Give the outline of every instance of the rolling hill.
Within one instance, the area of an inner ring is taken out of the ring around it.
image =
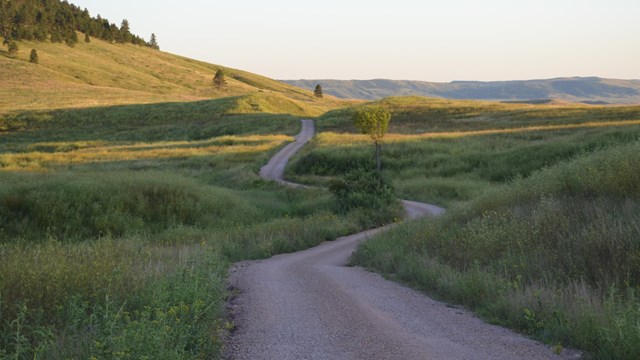
[[[317,84],[321,84],[325,93],[344,98],[375,100],[391,96],[416,95],[454,99],[465,99],[511,101],[534,101],[543,102],[547,100],[555,99],[573,102],[582,102],[592,104],[640,104],[640,80],[625,80],[605,79],[594,77],[578,78],[580,77],[540,80],[486,82],[468,81],[456,81],[448,83],[439,83],[433,82],[377,79],[371,80],[282,80],[286,83],[308,89],[313,89]]]
[[[49,42],[19,41],[20,50],[16,56],[9,56],[5,48],[0,49],[0,113],[28,110],[41,110],[149,103],[195,101],[226,97],[233,97],[238,104],[237,112],[252,112],[285,113],[303,116],[318,115],[345,102],[328,96],[319,100],[311,92],[262,76],[239,70],[194,60],[145,47],[129,44],[116,44],[96,39],[88,43],[82,41],[73,47]],[[212,79],[218,69],[224,69],[228,86],[226,90],[218,91],[212,86]],[[29,63],[30,49],[37,49],[39,64]]]

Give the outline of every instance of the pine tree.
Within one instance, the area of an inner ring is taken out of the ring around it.
[[[18,44],[14,41],[12,40],[8,40],[10,41],[6,41],[6,43],[8,47],[8,51],[9,55],[14,55],[18,53],[19,49]]]
[[[85,33],[84,41],[87,43],[90,43],[91,41],[90,35],[87,33]]]
[[[36,49],[32,49],[30,55],[30,61],[31,63],[38,64],[39,62],[38,54]]]
[[[159,47],[155,33],[152,33],[151,36],[151,38],[149,42],[149,47],[153,48],[154,49],[158,50],[160,49]]]
[[[227,84],[224,73],[222,70],[218,70],[215,75],[213,79],[213,84],[216,89],[219,90],[226,88]]]
[[[59,32],[55,31],[54,30],[51,34],[50,41],[53,43],[58,43],[63,42],[63,39]]]
[[[320,84],[319,84],[315,87],[314,94],[315,96],[319,98],[323,98],[323,92],[322,88]]]
[[[132,39],[132,35],[130,31],[130,27],[129,23],[127,19],[124,19],[121,24],[121,26],[119,30],[120,31],[117,40],[117,42],[122,43],[131,43]]]
[[[76,31],[72,30],[67,33],[67,34],[64,41],[69,47],[75,47],[75,45],[79,40]]]
[[[70,3],[66,0],[0,0],[0,37],[17,42],[24,40],[50,41],[54,43],[67,43],[70,47],[77,43],[77,36],[75,32],[79,31],[92,37],[108,41],[116,41],[126,43],[136,41],[140,44],[147,45],[141,38],[136,39],[131,33],[129,24],[127,20],[123,20],[122,25],[119,27],[100,16],[93,18],[87,9],[83,9]]]

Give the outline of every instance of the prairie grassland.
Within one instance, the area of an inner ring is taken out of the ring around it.
[[[391,132],[383,148],[383,173],[394,185],[399,196],[442,205],[449,209],[445,217],[402,224],[359,246],[352,262],[413,286],[439,298],[469,307],[490,321],[512,327],[558,347],[574,346],[599,359],[635,359],[640,351],[640,300],[637,293],[640,285],[640,230],[639,163],[636,155],[640,148],[639,107],[596,107],[565,105],[541,106],[401,98],[384,100],[378,104],[392,108]],[[309,183],[322,183],[355,169],[373,168],[373,147],[368,139],[349,130],[349,110],[329,112],[318,121],[318,128],[326,130],[294,160],[289,170],[290,177]]]
[[[526,127],[476,130],[444,132],[430,132],[418,134],[412,134],[390,133],[385,135],[384,140],[385,143],[399,143],[411,141],[416,141],[428,139],[447,139],[486,135],[507,134],[530,133],[561,130],[612,127],[616,127],[640,125],[640,120],[625,120],[621,121],[593,122],[588,122],[573,124],[530,126]],[[366,135],[360,134],[349,134],[329,132],[325,132],[318,136],[317,141],[319,146],[359,146],[372,140]]]
[[[54,149],[58,151],[49,152],[34,151],[30,152],[7,154],[0,154],[0,169],[7,171],[32,171],[43,170],[56,166],[66,166],[91,163],[163,159],[190,158],[202,156],[229,154],[261,153],[270,151],[287,141],[293,141],[292,137],[284,135],[269,135],[259,136],[255,135],[246,137],[232,136],[225,136],[202,141],[183,141],[148,143],[138,143],[131,145],[116,145],[110,146],[100,143],[95,146],[88,142],[54,142],[30,144],[28,148],[43,149]],[[65,152],[64,149],[73,149]]]
[[[447,207],[463,204],[481,195],[486,189],[519,177],[527,177],[534,171],[591,151],[636,141],[640,138],[640,126],[634,120],[627,125],[565,128],[557,130],[540,130],[509,132],[492,134],[461,136],[466,133],[445,134],[443,138],[428,133],[423,137],[411,135],[390,136],[385,142],[382,155],[383,173],[394,186],[398,195],[405,198],[428,202]],[[350,134],[321,133],[293,162],[288,171],[289,176],[298,181],[317,184],[326,184],[330,179],[355,169],[373,167],[372,147],[367,138],[360,135]]]
[[[217,358],[225,331],[234,327],[224,319],[226,270],[231,261],[260,258],[282,252],[299,250],[359,229],[356,215],[335,216],[330,195],[320,190],[289,190],[260,179],[256,173],[260,166],[299,129],[299,121],[291,115],[224,115],[228,99],[188,103],[154,104],[14,113],[0,117],[5,130],[0,135],[0,340],[0,358],[145,358],[182,359]]]
[[[0,114],[0,135],[9,140],[25,136],[25,142],[69,140],[131,140],[140,141],[165,140],[199,140],[224,135],[257,134],[261,132],[293,134],[296,130],[294,124],[297,118],[290,115],[258,114],[242,114],[235,109],[238,98],[226,98],[183,103],[141,104],[99,107],[93,108],[32,111],[16,111]],[[39,135],[45,140],[38,140]]]
[[[388,109],[394,115],[389,127],[389,133],[410,134],[422,134],[432,132],[451,132],[493,129],[506,129],[537,126],[572,124],[591,122],[627,121],[640,119],[640,106],[597,106],[562,103],[544,105],[518,104],[468,100],[453,100],[418,97],[393,97],[378,101],[330,111],[320,117],[318,123],[318,131],[348,133],[355,131],[349,119],[355,106],[380,106]]]
[[[640,107],[593,107],[578,105],[530,105],[417,98],[391,98],[376,103],[389,107],[394,115],[390,124],[390,133],[385,136],[382,156],[385,175],[393,184],[399,196],[449,207],[475,198],[489,187],[519,177],[525,177],[537,170],[586,152],[635,141],[640,138]],[[330,112],[318,119],[318,129],[325,129],[294,161],[288,172],[289,176],[299,181],[318,184],[357,168],[369,168],[372,160],[369,140],[366,136],[354,133],[348,109]]]

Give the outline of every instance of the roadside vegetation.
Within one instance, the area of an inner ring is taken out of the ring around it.
[[[636,155],[640,149],[640,107],[596,107],[565,105],[522,105],[413,98],[393,98],[375,103],[391,109],[392,117],[382,154],[383,176],[391,181],[400,197],[442,205],[448,210],[444,217],[404,223],[361,245],[351,262],[408,284],[439,298],[471,308],[490,321],[511,327],[549,343],[559,350],[566,346],[576,347],[599,359],[634,359],[640,351],[640,303],[637,292],[640,276],[640,231],[637,220],[640,216],[639,163]],[[298,157],[289,169],[290,177],[307,183],[324,184],[346,172],[375,166],[367,138],[356,134],[349,122],[351,109],[329,112],[318,120],[318,128],[323,131]]]
[[[68,110],[21,112],[1,115],[2,130],[0,152],[0,358],[143,358],[184,359],[217,357],[225,332],[234,327],[225,320],[224,305],[229,292],[224,285],[228,265],[239,260],[264,258],[279,253],[303,249],[362,229],[357,212],[338,213],[329,192],[309,189],[291,190],[259,179],[257,171],[275,151],[299,131],[299,121],[294,116],[262,114],[244,115],[234,110],[235,98],[191,103],[150,104]]]

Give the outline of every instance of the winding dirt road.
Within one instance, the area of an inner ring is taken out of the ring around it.
[[[433,300],[415,291],[358,268],[344,266],[359,242],[387,228],[381,228],[341,238],[298,253],[276,256],[268,260],[237,263],[233,270],[229,282],[239,290],[239,294],[231,305],[237,328],[227,347],[226,358],[233,359],[460,359],[562,359],[544,345],[497,326],[488,325],[468,312]],[[292,186],[298,186],[281,179],[289,158],[314,135],[313,121],[303,120],[303,129],[295,142],[282,149],[260,172],[261,176]],[[444,211],[439,207],[415,202],[403,201],[411,218],[428,215],[436,216]]]

